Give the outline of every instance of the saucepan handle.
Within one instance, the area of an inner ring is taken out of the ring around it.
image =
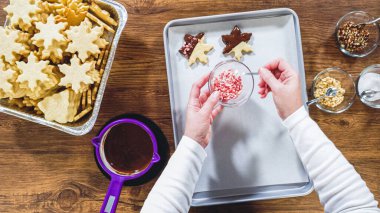
[[[103,204],[101,208],[100,213],[115,213],[118,204],[121,191],[123,185],[123,181],[114,179],[111,179],[111,182],[104,200]]]
[[[154,153],[152,160],[153,163],[158,163],[160,160],[161,159],[158,153]]]
[[[98,136],[92,139],[92,143],[94,147],[98,148],[101,142],[101,137]]]

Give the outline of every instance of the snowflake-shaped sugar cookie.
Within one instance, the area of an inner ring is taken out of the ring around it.
[[[16,75],[16,73],[15,71],[11,69],[7,69],[3,63],[1,59],[0,62],[0,91],[2,91],[4,93],[9,93],[12,91],[13,87],[12,81],[13,82]]]
[[[26,84],[29,89],[34,90],[41,84],[50,80],[48,76],[49,75],[45,73],[48,68],[49,70],[49,61],[37,61],[37,57],[32,53],[31,53],[28,58],[28,62],[26,63],[22,61],[21,62],[17,62],[17,66],[21,73],[18,77],[16,81],[23,84]]]
[[[49,65],[48,66],[45,70],[44,68],[44,73],[48,75],[49,81],[46,81],[40,82],[36,88],[32,90],[28,89],[27,85],[23,84],[22,83],[21,87],[26,88],[26,96],[33,100],[37,100],[45,97],[52,94],[53,93],[58,89],[58,84],[60,79],[58,75],[53,71],[55,66]]]
[[[18,60],[19,56],[27,54],[28,52],[25,47],[22,43],[19,43],[19,38],[21,34],[21,32],[20,31],[2,27],[0,27],[0,58],[4,57],[5,61],[11,64],[14,64],[16,60]]]
[[[33,20],[34,22],[34,15],[35,15],[42,11],[38,5],[40,4],[40,0],[10,0],[10,4],[6,7],[4,9],[8,14],[7,18],[8,17],[10,22],[10,26],[14,27],[18,26],[22,29],[28,31],[32,25]]]
[[[109,43],[100,37],[102,36],[105,28],[97,26],[92,28],[92,24],[87,18],[78,26],[70,27],[70,29],[65,31],[68,37],[68,39],[72,42],[68,44],[67,52],[74,53],[78,52],[78,55],[82,62],[86,61],[90,56],[97,56],[101,52],[99,48],[104,48],[104,46]],[[100,39],[103,42],[99,42]]]
[[[49,47],[53,45],[53,41],[66,43],[68,42],[63,33],[67,26],[67,23],[56,23],[55,19],[53,15],[50,15],[48,18],[46,23],[38,22],[36,24],[36,29],[39,30],[39,33],[35,34],[32,38],[34,44],[40,47]]]
[[[61,80],[59,84],[61,86],[71,87],[75,93],[79,93],[84,91],[88,86],[89,84],[93,84],[94,80],[87,73],[91,71],[95,66],[95,62],[87,62],[83,64],[80,63],[80,61],[76,55],[74,55],[70,62],[71,62],[71,65],[64,64],[62,65],[58,65],[60,72],[61,72],[66,76],[61,79]]]
[[[64,50],[63,50],[66,46],[67,45],[63,45],[55,41],[54,40],[52,46],[45,48],[40,48],[37,55],[42,57],[40,58],[44,60],[50,59],[53,63],[59,64],[62,62]]]
[[[38,103],[38,107],[44,114],[46,120],[51,121],[55,121],[59,123],[65,123],[73,121],[78,109],[80,101],[80,95],[75,94],[71,89],[67,89],[61,92],[45,98],[40,102]]]
[[[61,59],[63,51],[61,47],[67,45],[68,41],[63,33],[67,26],[67,23],[56,23],[54,16],[50,15],[48,18],[46,23],[40,22],[36,22],[36,29],[40,31],[32,37],[33,44],[41,48],[43,48],[42,52],[42,56],[45,60],[50,56]]]

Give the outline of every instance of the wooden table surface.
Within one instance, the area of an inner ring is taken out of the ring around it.
[[[360,59],[346,57],[338,50],[333,36],[335,24],[342,15],[353,10],[364,10],[374,15],[380,16],[379,0],[356,1],[352,0],[300,0],[296,1],[286,0],[228,0],[119,0],[129,12],[129,20],[121,38],[101,108],[99,118],[93,131],[85,136],[77,137],[0,113],[0,212],[98,212],[110,181],[101,173],[96,165],[90,140],[99,130],[102,125],[114,116],[125,113],[135,113],[142,114],[154,120],[162,129],[169,141],[171,153],[174,151],[172,123],[170,110],[162,32],[165,24],[173,19],[247,11],[284,7],[291,8],[297,12],[301,25],[303,49],[308,89],[314,76],[323,69],[334,66],[338,66],[356,76],[366,67],[372,64],[380,63],[380,47],[368,57]],[[313,107],[310,114],[319,124],[323,130],[355,167],[375,195],[376,199],[380,201],[380,111],[366,107],[356,97],[356,101],[351,109],[339,115],[326,114]],[[199,208],[192,208],[190,212],[322,212],[322,208],[315,192],[305,197]],[[142,186],[124,187],[118,208],[118,212],[138,212],[154,183],[153,181]],[[0,23],[4,21],[5,13],[0,11]],[[7,1],[1,1],[0,6],[2,9]]]

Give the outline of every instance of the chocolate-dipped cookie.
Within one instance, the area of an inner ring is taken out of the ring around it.
[[[224,54],[230,54],[234,53],[234,57],[238,60],[240,61],[243,52],[253,52],[252,47],[247,42],[251,39],[252,33],[241,33],[241,31],[239,27],[238,26],[234,26],[233,30],[231,31],[230,35],[222,35],[222,40],[223,42],[226,46],[223,51]]]
[[[187,34],[184,37],[184,41],[183,45],[180,49],[179,51],[182,55],[188,59],[189,66],[196,62],[197,59],[204,64],[208,62],[208,57],[204,54],[206,53],[213,49],[213,46],[204,43],[204,33],[202,32],[194,36]]]

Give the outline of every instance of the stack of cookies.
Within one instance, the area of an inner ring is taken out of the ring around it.
[[[7,12],[8,27],[0,27],[0,98],[21,108],[28,108],[36,114],[43,115],[46,120],[62,123],[76,122],[92,111],[109,53],[109,47],[118,24],[108,12],[99,7],[95,2],[80,0],[10,0],[10,4],[3,9]]]

